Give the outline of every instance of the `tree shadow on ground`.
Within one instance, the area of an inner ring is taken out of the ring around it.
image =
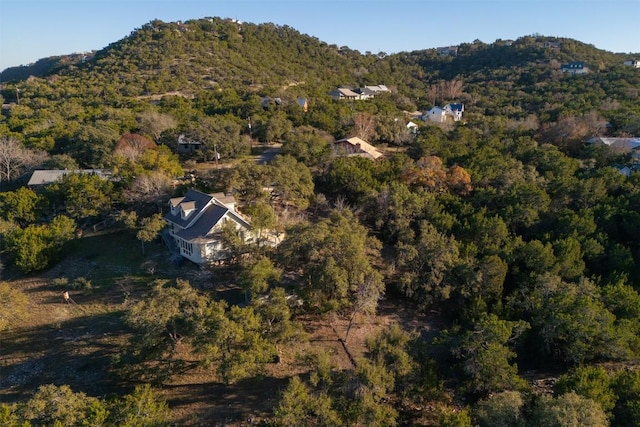
[[[117,376],[110,369],[113,357],[121,350],[125,332],[120,311],[73,318],[52,323],[47,327],[11,331],[5,334],[2,341],[3,352],[2,375],[0,375],[0,401],[11,402],[27,399],[36,391],[39,386],[44,384],[69,385],[74,392],[83,392],[91,396],[104,396],[108,394],[122,392],[122,384]]]

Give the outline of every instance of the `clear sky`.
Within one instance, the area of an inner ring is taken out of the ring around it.
[[[477,39],[488,44],[498,39],[512,39],[536,33],[548,36],[569,37],[612,52],[640,52],[640,0],[332,0],[0,0],[0,70],[13,66],[28,64],[45,57],[100,49],[127,36],[130,32],[155,19],[170,22],[208,17],[232,18],[256,24],[270,22],[280,25],[287,25],[330,44],[349,47],[361,51],[395,53],[472,42]]]

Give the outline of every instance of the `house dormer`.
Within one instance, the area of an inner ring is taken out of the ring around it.
[[[195,203],[194,201],[191,201],[187,202],[181,202],[179,206],[181,219],[185,220],[186,219],[194,212],[196,208]]]
[[[180,197],[176,198],[173,198],[169,200],[170,209],[172,215],[178,215],[178,214],[180,210],[180,205],[181,203],[184,199],[184,197]]]

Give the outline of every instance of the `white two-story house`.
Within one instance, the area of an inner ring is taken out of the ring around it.
[[[226,196],[221,193],[210,195],[191,189],[183,197],[173,198],[169,201],[170,210],[164,218],[168,225],[170,235],[174,240],[182,256],[198,264],[205,264],[229,258],[229,253],[224,244],[222,233],[224,226],[229,223],[233,224],[242,239],[247,243],[255,242],[255,236],[251,229],[251,224],[235,210],[235,199],[231,196]]]

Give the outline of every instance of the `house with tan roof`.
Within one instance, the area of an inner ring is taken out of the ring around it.
[[[375,147],[358,137],[352,137],[338,140],[334,142],[333,149],[336,153],[348,156],[357,156],[366,157],[375,160],[383,156],[383,153]]]
[[[337,100],[357,100],[362,99],[361,94],[359,94],[350,89],[346,88],[339,88],[329,93],[332,99]]]

